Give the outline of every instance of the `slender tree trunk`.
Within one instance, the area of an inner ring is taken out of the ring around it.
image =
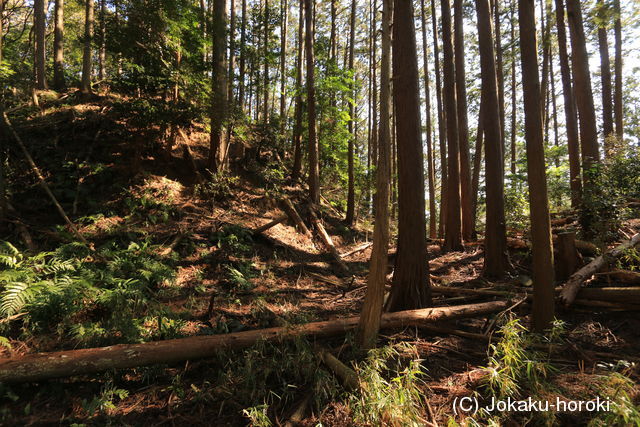
[[[280,109],[281,133],[284,134],[285,126],[287,121],[285,116],[286,114],[285,110],[286,106],[286,65],[287,47],[288,13],[288,0],[282,0],[282,11],[281,34],[280,81]]]
[[[330,10],[331,16],[330,41],[330,58],[337,66],[337,60],[336,56],[337,54],[336,31],[337,17],[336,19],[337,10],[336,12],[337,4],[336,6],[337,0],[331,0],[331,12]]]
[[[527,159],[532,239],[534,295],[532,324],[535,331],[542,332],[549,327],[554,317],[553,255],[546,180],[542,127],[542,122],[536,41],[535,12],[534,0],[519,0],[519,22],[525,116],[525,134],[527,149]]]
[[[568,21],[571,35],[573,73],[576,101],[578,109],[583,172],[589,170],[592,164],[599,161],[598,139],[594,104],[586,44],[583,25],[581,8],[579,0],[566,0]],[[585,181],[587,176],[582,176]]]
[[[3,26],[4,11],[5,5],[5,0],[0,0],[0,63],[2,62],[3,58],[3,39],[2,34],[4,33]]]
[[[211,113],[211,124],[210,149],[208,162],[210,170],[215,174],[221,168],[220,159],[221,149],[224,142],[223,124],[227,113],[226,86],[226,77],[227,71],[225,60],[227,20],[226,11],[226,0],[214,0],[213,23],[211,31],[213,39],[213,60],[212,75],[213,95]]]
[[[377,133],[378,123],[378,111],[377,106],[378,102],[377,93],[378,95],[377,72],[377,10],[377,1],[375,0],[373,2],[374,9],[373,12],[373,20],[372,24],[373,36],[372,47],[373,51],[372,54],[373,62],[372,77],[373,81],[372,86],[373,91],[372,112],[373,121],[372,126],[371,153],[371,166],[376,168],[378,153],[377,143],[378,137]]]
[[[511,76],[511,118],[510,151],[511,158],[510,161],[510,168],[511,174],[516,174],[516,167],[517,157],[516,146],[517,124],[517,94],[516,71],[516,49],[517,41],[515,35],[515,25],[514,12],[516,7],[515,0],[511,2],[511,12],[510,16],[511,26]]]
[[[99,71],[98,78],[101,82],[106,76],[106,0],[100,0],[100,35],[99,58]]]
[[[295,109],[295,122],[293,134],[294,157],[292,175],[292,179],[294,182],[298,180],[300,176],[302,164],[302,122],[303,116],[302,93],[302,62],[304,43],[303,37],[304,23],[304,0],[299,0],[299,9],[298,40],[298,47],[296,61],[296,86]]]
[[[434,60],[436,87],[437,110],[438,118],[438,129],[440,156],[441,179],[440,210],[438,234],[440,237],[444,236],[445,228],[445,216],[447,212],[447,200],[446,193],[448,186],[447,151],[446,119],[443,106],[442,87],[440,65],[440,59],[438,40],[438,35],[435,0],[431,0],[432,29],[434,45]]]
[[[56,0],[55,3],[54,45],[54,86],[56,90],[60,91],[64,90],[66,86],[64,74],[64,0]]]
[[[229,45],[228,68],[227,91],[227,101],[229,110],[233,110],[234,96],[235,63],[236,43],[236,5],[235,0],[230,0],[230,4],[229,8],[230,12],[229,25]],[[231,132],[230,128],[229,132]]]
[[[83,52],[83,57],[82,74],[80,90],[84,95],[92,93],[91,85],[92,63],[92,45],[94,30],[94,0],[85,0],[86,3],[85,12],[84,47]]]
[[[486,204],[485,256],[484,275],[493,278],[504,278],[509,264],[506,237],[504,202],[503,161],[500,122],[495,123],[495,117],[500,115],[497,77],[489,0],[476,0],[480,58],[481,64],[482,91],[483,129],[486,137],[485,148]]]
[[[306,79],[307,97],[308,119],[308,147],[309,169],[308,177],[309,193],[309,198],[312,204],[320,204],[319,158],[318,157],[318,143],[316,133],[316,110],[314,68],[315,67],[313,37],[314,32],[313,11],[313,4],[312,0],[304,0],[305,6],[305,36],[306,58],[306,69],[307,75]]]
[[[457,112],[457,103],[455,79],[454,53],[451,30],[451,9],[449,0],[441,0],[442,16],[442,27],[443,49],[444,54],[443,65],[444,89],[443,93],[447,127],[448,167],[447,211],[445,231],[444,250],[446,252],[463,250],[462,237],[462,223],[461,200],[459,138],[459,130]]]
[[[269,44],[270,32],[269,19],[270,21],[269,12],[269,0],[265,0],[264,8],[264,44],[263,48],[264,50],[263,54],[264,58],[264,93],[263,116],[264,123],[269,123],[269,92],[270,88],[269,77],[269,57],[270,49]]]
[[[46,74],[46,47],[45,43],[46,25],[46,17],[45,4],[44,0],[34,0],[34,25],[35,55],[35,77],[36,89],[43,90],[47,89]]]
[[[348,123],[349,140],[348,143],[348,180],[347,209],[345,222],[349,225],[353,225],[355,214],[355,186],[354,163],[355,140],[354,127],[355,113],[356,115],[355,104],[355,99],[356,95],[355,88],[351,84],[350,91],[350,97],[354,98],[354,101],[349,102],[349,113],[350,117]],[[355,78],[354,60],[355,38],[356,14],[356,0],[352,0],[351,6],[350,27],[349,52],[349,70],[353,73]]]
[[[615,73],[614,112],[615,117],[616,133],[619,141],[623,141],[623,112],[622,91],[623,87],[622,72],[622,44],[621,21],[621,17],[620,0],[613,0],[615,16],[614,25],[615,47],[615,65],[614,63]]]
[[[479,186],[480,170],[481,170],[484,133],[483,129],[484,115],[484,102],[481,95],[478,119],[478,123],[476,136],[474,157],[473,162],[472,185],[472,204],[474,225],[476,223],[477,215],[477,211]]]
[[[428,176],[429,212],[429,237],[434,240],[437,236],[437,216],[435,194],[435,173],[434,168],[432,132],[431,113],[430,82],[428,63],[428,53],[425,0],[420,0],[421,10],[422,39],[423,51],[423,59],[425,95],[426,123],[426,127],[425,131],[427,140],[427,159],[428,165],[427,172]]]
[[[549,71],[550,49],[550,31],[549,19],[545,9],[546,0],[540,0],[540,5],[542,48],[542,55],[543,59],[541,75],[541,107],[543,122],[545,147],[547,146],[548,138],[548,122],[547,118],[548,112],[548,79]]]
[[[503,53],[500,11],[500,1],[494,0],[493,5],[495,33],[496,66],[498,90],[499,116],[500,120],[500,142],[503,172],[504,171],[505,135],[506,130],[505,123],[505,110],[504,79]]]
[[[469,241],[473,238],[474,229],[472,207],[471,184],[471,176],[467,108],[467,97],[466,88],[464,35],[463,0],[454,0],[454,30],[455,72],[457,108],[460,161],[460,176],[462,223],[462,235],[464,240]]]
[[[580,144],[579,139],[577,113],[575,107],[575,100],[571,77],[569,58],[567,51],[566,29],[564,16],[565,12],[563,0],[555,0],[556,8],[556,20],[558,43],[561,77],[563,92],[565,118],[565,122],[567,137],[567,142],[569,157],[571,200],[572,207],[576,208],[580,205],[581,195]]]
[[[382,45],[381,70],[379,141],[379,161],[376,173],[376,216],[374,228],[373,246],[370,261],[370,267],[364,304],[359,321],[358,334],[361,347],[366,348],[374,347],[380,325],[380,321],[382,313],[388,261],[387,257],[389,238],[389,197],[390,133],[390,61],[391,41],[390,28],[392,8],[392,0],[383,0],[382,23]],[[351,3],[355,6],[355,0]]]
[[[554,54],[553,45],[551,46],[550,65],[550,76],[551,90],[552,114],[553,121],[554,143],[554,147],[559,147],[559,133],[557,113],[556,85],[554,65]],[[555,159],[555,167],[560,167],[560,160],[557,156]]]
[[[247,0],[242,0],[242,13],[240,34],[240,48],[239,71],[238,105],[242,108],[244,108],[245,94],[245,78],[246,56],[246,36],[247,14]]]
[[[399,200],[398,245],[392,289],[386,305],[390,312],[410,308],[421,308],[431,305],[430,281],[426,239],[423,151],[421,142],[419,82],[413,7],[412,2],[399,0],[394,3],[393,36],[393,87],[397,145],[398,143]]]
[[[607,32],[607,23],[608,25],[607,12],[603,0],[598,0],[597,4],[599,21],[598,32],[598,39],[600,58],[601,69],[602,99],[604,146],[604,153],[605,157],[609,156],[611,149],[609,137],[614,133],[613,110],[612,84],[611,79],[611,70]]]

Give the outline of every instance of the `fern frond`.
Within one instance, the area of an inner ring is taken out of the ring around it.
[[[12,282],[7,285],[0,299],[0,314],[8,317],[18,312],[34,295],[28,283],[22,282]]]

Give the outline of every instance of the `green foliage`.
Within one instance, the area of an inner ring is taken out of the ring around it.
[[[176,316],[156,301],[157,288],[172,283],[175,273],[172,267],[159,260],[148,243],[132,243],[125,247],[112,243],[100,248],[93,254],[83,245],[76,243],[64,245],[52,252],[43,252],[31,257],[11,251],[17,261],[10,266],[6,265],[0,273],[0,315],[7,317],[17,313],[26,313],[22,318],[26,331],[54,330],[61,338],[67,337],[84,346],[125,342],[139,342],[143,340],[169,336],[178,336],[183,323]],[[2,247],[11,248],[6,242]]]
[[[599,427],[619,425],[640,427],[640,407],[634,403],[631,397],[635,386],[635,382],[624,374],[617,372],[613,372],[606,375],[600,376],[599,380],[595,383],[594,387],[600,397],[610,401],[610,411],[604,412],[589,422],[589,426]]]
[[[251,252],[253,243],[252,233],[248,230],[242,227],[235,225],[227,225],[221,230],[214,233],[212,239],[218,248],[225,249],[235,254],[247,254]]]
[[[99,394],[95,396],[90,400],[83,399],[82,404],[82,408],[89,416],[93,416],[97,412],[101,414],[109,414],[109,412],[116,409],[114,402],[124,399],[129,396],[129,390],[117,388],[112,382],[108,381],[103,386]]]
[[[194,190],[195,196],[202,199],[208,199],[220,202],[228,199],[232,196],[234,187],[238,184],[239,178],[228,173],[228,172],[221,171],[216,173],[209,173],[205,182],[201,184],[196,184]]]
[[[411,360],[404,368],[396,359],[396,367],[390,367],[390,362],[400,356],[402,352],[415,353],[415,349],[405,345],[391,345],[376,349],[370,350],[366,362],[357,367],[357,373],[361,383],[361,389],[351,394],[349,398],[350,406],[353,412],[355,421],[361,425],[392,425],[415,426],[424,425],[424,420],[421,415],[423,408],[422,390],[418,387],[423,383],[421,378],[424,374],[419,361]]]
[[[250,420],[251,426],[258,427],[270,427],[273,425],[267,414],[268,409],[268,405],[264,404],[263,404],[245,409],[241,412]]]
[[[129,215],[135,216],[142,219],[148,224],[166,223],[171,219],[179,219],[182,213],[173,205],[162,200],[164,198],[171,202],[171,197],[165,190],[150,188],[146,188],[141,192],[129,190],[125,193],[124,203],[128,211]]]

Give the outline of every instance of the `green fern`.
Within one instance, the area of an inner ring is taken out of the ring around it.
[[[0,264],[8,268],[13,268],[17,266],[22,259],[22,255],[18,249],[9,242],[5,241],[0,241]]]

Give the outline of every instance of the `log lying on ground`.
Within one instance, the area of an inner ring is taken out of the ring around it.
[[[286,198],[282,200],[282,207],[285,212],[291,219],[296,226],[299,231],[306,235],[310,238],[312,238],[312,234],[302,219],[289,199]]]
[[[359,320],[358,316],[340,319],[310,323],[293,327],[278,327],[227,334],[202,336],[135,344],[125,344],[106,347],[34,354],[0,360],[0,382],[11,383],[43,380],[47,379],[96,373],[110,369],[121,369],[163,363],[170,363],[210,357],[219,351],[247,348],[261,340],[270,342],[286,340],[302,336],[326,337],[338,335],[357,327]],[[382,314],[381,327],[386,328],[413,326],[444,320],[480,316],[500,311],[509,307],[510,301],[494,301],[485,303],[404,311]]]
[[[609,278],[613,282],[623,284],[640,284],[640,272],[616,269],[610,271],[598,273],[596,275],[601,277],[603,276]]]
[[[171,243],[166,247],[159,250],[159,254],[163,256],[166,256],[170,254],[179,244],[182,240],[186,237],[184,233],[178,233],[173,239]]]
[[[312,208],[310,208],[309,213],[310,218],[322,241],[326,248],[331,254],[342,272],[343,273],[348,275],[350,272],[347,266],[342,259],[333,242],[331,238],[324,227]]]
[[[345,252],[341,254],[340,255],[341,258],[345,258],[354,254],[365,250],[374,244],[372,243],[374,242],[367,242],[349,251]]]
[[[567,306],[571,305],[575,299],[583,282],[588,279],[600,269],[608,265],[612,261],[623,254],[626,250],[632,248],[640,243],[640,233],[636,233],[632,238],[613,249],[598,257],[572,275],[564,286],[560,294],[560,301]]]
[[[259,234],[285,221],[289,218],[288,215],[281,215],[268,223],[253,230],[254,235],[255,234]]]

